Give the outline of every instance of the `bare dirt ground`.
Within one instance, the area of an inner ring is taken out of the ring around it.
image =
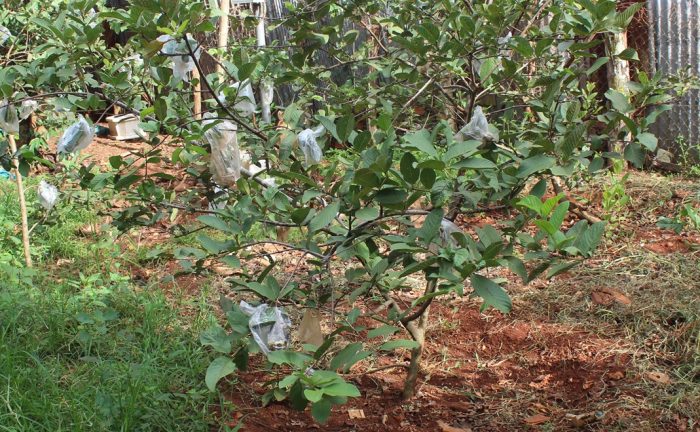
[[[550,281],[539,280],[525,287],[510,274],[508,289],[515,307],[507,316],[491,310],[479,313],[479,301],[467,298],[442,299],[432,307],[433,323],[429,330],[418,395],[408,402],[399,398],[405,371],[400,367],[366,373],[373,369],[408,363],[408,352],[402,351],[356,364],[346,378],[359,387],[362,396],[334,409],[328,425],[317,425],[308,411],[296,412],[284,401],[261,407],[260,398],[270,377],[262,371],[262,359],[254,358],[248,371],[223,384],[234,415],[220,420],[233,426],[243,421],[243,431],[441,431],[445,432],[530,430],[537,431],[587,430],[592,431],[700,431],[700,233],[689,229],[679,234],[656,227],[659,216],[675,216],[683,203],[700,206],[700,181],[675,179],[654,174],[634,172],[625,188],[632,200],[609,227],[608,236],[596,257]],[[214,273],[209,275],[185,276],[162,289],[195,298],[205,286],[215,287],[209,298],[213,305],[221,292],[231,295],[222,275]],[[571,193],[591,210],[602,216],[601,196],[606,180]],[[137,143],[117,143],[100,140],[89,149],[100,160],[126,152]],[[134,271],[135,277],[146,279],[177,271],[173,262]],[[171,240],[172,226],[152,227],[141,239]],[[463,227],[485,222],[481,217],[459,221]],[[281,257],[285,269],[293,271],[294,257]],[[326,314],[324,326],[329,329],[330,316]]]

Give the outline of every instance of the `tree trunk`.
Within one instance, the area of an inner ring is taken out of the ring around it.
[[[615,34],[611,34],[606,40],[606,47],[609,55],[613,59],[608,68],[608,81],[609,87],[627,96],[629,95],[630,70],[628,61],[621,59],[616,56],[627,48],[627,36],[625,32]],[[618,127],[613,131],[612,140],[610,144],[610,150],[621,154],[624,152],[625,142],[631,139],[629,132],[622,140],[618,139],[621,129]]]
[[[19,162],[16,155],[17,149],[13,134],[7,134],[10,148],[12,155],[12,164],[18,190],[20,208],[21,218],[21,225],[23,245],[25,257],[25,263],[27,267],[32,267],[32,261],[30,251],[29,235],[26,204],[22,178],[19,169]]]
[[[409,330],[413,338],[419,345],[411,351],[411,358],[407,375],[404,386],[402,397],[405,401],[415,396],[417,380],[421,369],[420,364],[425,343],[425,330],[426,330],[430,307],[428,306],[418,320],[417,325],[411,325],[412,329]]]

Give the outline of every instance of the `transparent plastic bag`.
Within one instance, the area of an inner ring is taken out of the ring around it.
[[[19,115],[20,120],[23,120],[29,117],[38,107],[38,102],[34,100],[26,100],[21,103]]]
[[[256,101],[252,86],[249,80],[244,80],[241,86],[241,82],[235,83],[230,87],[236,95],[235,103],[234,103],[233,108],[237,113],[243,117],[248,117],[254,114],[257,108]],[[225,93],[223,91],[219,94],[219,98],[225,105],[229,105],[225,103],[226,99]]]
[[[477,105],[469,123],[462,128],[455,136],[455,139],[460,141],[473,140],[481,141],[488,140],[498,140],[498,135],[491,131],[490,127],[481,107]]]
[[[215,125],[206,131],[204,135],[211,148],[211,154],[209,167],[215,182],[221,186],[229,187],[234,185],[241,175],[241,156],[237,138],[237,126],[229,121],[206,120],[202,123],[205,125],[216,123]]]
[[[8,28],[5,27],[0,25],[0,45],[3,45],[12,35]]]
[[[194,54],[195,59],[199,61],[201,54],[201,48],[198,42],[188,33],[185,38],[179,41],[170,35],[162,35],[156,39],[162,43],[161,53],[169,57],[172,62],[173,77],[178,81],[189,81],[188,73],[193,71],[196,67],[195,63],[190,53],[190,48]]]
[[[42,179],[38,187],[38,198],[39,202],[43,208],[49,211],[53,208],[56,203],[58,199],[59,193],[58,189],[53,185],[43,180]]]
[[[264,303],[257,306],[253,306],[244,301],[240,301],[240,307],[241,311],[250,317],[249,322],[249,327],[254,339],[263,353],[267,354],[272,351],[286,349],[290,343],[291,321],[288,316],[281,307],[271,307]]]
[[[19,118],[16,109],[12,103],[10,103],[6,100],[2,100],[0,103],[0,127],[5,133],[10,134],[15,134],[19,133]]]
[[[79,115],[78,121],[69,127],[58,142],[57,149],[58,154],[75,153],[85,149],[92,143],[94,136],[94,129],[82,115]]]
[[[299,133],[298,138],[300,147],[305,157],[305,166],[308,167],[321,162],[323,154],[321,149],[317,142],[317,138],[323,134],[324,130],[323,126],[319,126],[316,130],[306,129]]]
[[[452,236],[453,233],[462,232],[462,230],[455,224],[451,221],[447,219],[443,219],[441,222],[440,231],[439,230],[441,240],[444,246],[448,244],[455,246],[456,244],[455,240]]]
[[[229,193],[227,191],[216,186],[214,186],[214,193],[208,205],[208,210],[213,211],[219,210],[223,210],[226,206],[228,202],[229,197]]]

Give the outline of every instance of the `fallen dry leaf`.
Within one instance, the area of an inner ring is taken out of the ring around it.
[[[348,409],[348,414],[350,419],[364,419],[366,418],[363,410],[361,409]]]
[[[533,425],[537,425],[545,423],[549,421],[550,419],[551,418],[543,414],[535,414],[535,415],[528,417],[523,420],[526,424]]]
[[[603,287],[595,290],[591,293],[591,299],[595,304],[607,306],[615,302],[628,306],[632,303],[630,299],[621,292],[615,289],[607,287]]]
[[[623,371],[615,371],[613,372],[612,372],[608,375],[610,379],[615,380],[620,380],[624,378],[625,374]]]
[[[669,384],[672,382],[671,381],[670,377],[666,374],[662,372],[648,372],[646,375],[649,379],[657,383],[662,384]]]
[[[439,427],[440,427],[442,432],[472,432],[471,428],[454,427],[441,420],[437,421]]]

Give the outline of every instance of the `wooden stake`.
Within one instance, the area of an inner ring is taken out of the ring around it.
[[[192,72],[192,76],[193,80],[196,80],[196,84],[194,86],[193,104],[194,118],[196,120],[201,120],[202,116],[202,92],[201,77],[198,70],[195,68]]]
[[[22,179],[19,169],[19,161],[16,154],[17,150],[15,139],[13,134],[8,134],[8,140],[11,152],[12,152],[12,164],[18,190],[20,205],[22,232],[22,236],[26,267],[32,267],[32,261],[30,251],[29,234],[26,203]]]
[[[221,15],[219,24],[218,43],[218,47],[221,51],[228,49],[229,26],[230,0],[220,0],[220,5]],[[216,69],[220,82],[223,82],[225,76],[223,66],[223,52],[217,64]]]

